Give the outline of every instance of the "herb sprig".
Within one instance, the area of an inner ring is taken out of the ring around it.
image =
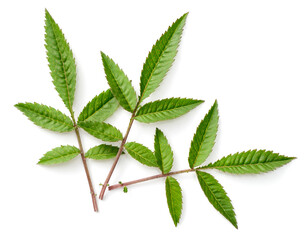
[[[211,204],[236,228],[238,228],[234,210],[230,199],[222,186],[207,170],[214,169],[233,174],[257,174],[271,171],[288,163],[296,158],[285,156],[265,150],[252,150],[228,155],[213,163],[205,164],[214,146],[218,128],[219,115],[217,100],[199,124],[190,145],[188,160],[189,168],[183,170],[171,171],[174,160],[173,152],[166,136],[161,129],[156,128],[154,139],[154,151],[140,143],[127,141],[130,131],[135,120],[145,123],[152,123],[176,118],[182,116],[205,101],[188,98],[171,98],[159,100],[142,105],[144,99],[150,96],[160,85],[174,61],[188,14],[186,13],[175,21],[156,42],[149,53],[143,66],[140,81],[140,92],[138,96],[131,82],[123,70],[108,56],[101,51],[101,56],[106,78],[110,88],[92,99],[83,109],[76,122],[73,108],[74,96],[76,85],[76,66],[73,54],[61,30],[58,25],[46,9],[45,16],[45,37],[48,62],[54,86],[71,116],[69,116],[52,107],[36,103],[19,103],[14,105],[35,124],[43,128],[61,133],[74,131],[78,142],[78,147],[68,145],[56,147],[49,151],[37,163],[47,165],[67,162],[80,154],[89,185],[94,211],[98,211],[95,193],[87,165],[87,158],[98,160],[116,158],[102,186],[99,198],[103,199],[106,189],[113,190],[122,187],[124,192],[128,192],[127,186],[159,178],[165,178],[165,188],[168,207],[175,226],[179,223],[182,209],[182,191],[179,183],[174,176],[183,173],[195,172],[201,188]],[[109,181],[124,150],[133,158],[146,166],[160,168],[160,174],[109,186]],[[116,111],[119,106],[132,114],[125,134],[124,135],[113,125],[103,122]],[[105,142],[121,142],[119,147],[103,143],[90,149],[85,153],[82,143],[79,128],[83,129],[91,135]]]

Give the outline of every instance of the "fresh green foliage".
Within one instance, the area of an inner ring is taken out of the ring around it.
[[[159,86],[172,64],[177,53],[177,49],[179,45],[182,33],[186,20],[188,14],[186,13],[172,24],[164,34],[160,38],[152,48],[144,64],[141,76],[140,87],[141,91],[140,100],[141,101],[148,97]]]
[[[154,167],[158,167],[157,159],[152,151],[143,145],[135,142],[129,142],[125,144],[125,148],[130,155],[135,159],[141,163],[148,166]]]
[[[113,95],[110,89],[104,92],[103,92],[97,96],[94,97],[83,109],[78,118],[78,122],[87,121],[94,121],[101,122],[105,120],[109,117],[115,112],[119,105],[117,100],[116,99]]]
[[[230,200],[227,195],[223,188],[219,183],[213,176],[209,174],[204,172],[196,171],[197,177],[201,187],[208,199],[211,204],[227,219],[232,223],[235,228],[238,228],[234,210]]]
[[[88,158],[99,160],[114,158],[117,154],[119,149],[118,147],[104,144],[101,144],[90,149],[86,152],[85,157]]]
[[[49,165],[54,164],[66,162],[74,158],[78,155],[80,154],[80,150],[77,148],[76,147],[67,145],[68,146],[62,146],[55,148],[50,151],[49,151],[42,157],[38,163],[39,164]]]
[[[61,30],[47,10],[46,9],[45,22],[45,30],[46,32],[45,37],[46,47],[49,65],[51,73],[55,87],[67,108],[68,108],[72,115],[73,113],[72,107],[73,105],[74,97],[76,82],[76,67],[74,58],[71,50]]]
[[[163,133],[160,129],[156,128],[155,140],[154,145],[155,150],[155,154],[157,161],[157,163],[160,169],[164,174],[169,172],[171,170],[173,163],[173,153],[171,148],[169,144],[167,139]]]
[[[179,184],[175,178],[168,176],[165,181],[165,184],[167,201],[170,213],[174,223],[176,227],[179,222],[180,216],[181,216],[182,206],[182,193],[181,188]]]
[[[78,123],[78,125],[90,134],[99,139],[100,139],[104,141],[114,142],[122,140],[123,137],[121,132],[118,129],[111,125],[103,122],[89,121],[84,121],[86,122],[82,122]]]
[[[201,122],[198,127],[191,143],[189,155],[189,162],[190,168],[193,168],[205,162],[205,161],[211,152],[214,145],[218,127],[218,105],[216,100],[215,102],[205,117]]]
[[[74,128],[73,123],[69,117],[62,113],[60,111],[42,104],[34,103],[19,103],[14,106],[17,108],[22,112],[35,124],[43,128],[58,132],[68,132],[73,130]]]
[[[61,30],[46,9],[45,18],[45,40],[49,65],[54,85],[56,89],[70,113],[70,117],[51,107],[36,103],[19,103],[14,105],[38,126],[57,132],[65,132],[74,131],[78,140],[79,148],[68,145],[55,148],[45,154],[38,163],[47,165],[66,162],[80,155],[83,163],[90,189],[94,210],[98,211],[96,197],[88,169],[86,157],[97,160],[115,158],[114,163],[102,187],[100,198],[102,199],[107,186],[110,190],[120,187],[127,193],[127,186],[136,183],[164,177],[168,209],[176,227],[179,222],[182,209],[182,191],[178,181],[172,176],[178,174],[192,172],[196,173],[201,188],[210,202],[234,227],[238,228],[234,210],[231,201],[222,186],[213,176],[206,172],[209,169],[216,169],[225,172],[236,174],[256,174],[271,171],[288,163],[295,159],[264,150],[251,150],[226,156],[216,162],[201,166],[211,153],[214,146],[218,128],[218,105],[216,101],[200,123],[191,142],[188,160],[190,168],[171,172],[174,159],[171,147],[165,135],[160,129],[156,128],[154,139],[154,152],[140,143],[132,142],[126,142],[134,120],[146,123],[150,123],[172,119],[179,117],[200,105],[203,101],[190,98],[172,98],[159,100],[142,105],[142,101],[157,89],[169,70],[176,56],[187,14],[185,14],[174,22],[153,46],[143,66],[140,82],[140,96],[136,94],[131,82],[120,67],[110,58],[101,52],[102,60],[106,76],[110,89],[96,96],[85,106],[80,114],[76,124],[73,108],[74,95],[76,86],[76,67],[73,54]],[[159,167],[161,174],[111,186],[108,183],[118,161],[124,149],[135,159],[145,165],[152,167]],[[119,105],[132,114],[125,136],[115,127],[107,123],[103,122],[115,112]],[[104,144],[93,147],[84,153],[79,129],[80,127],[93,136],[104,141],[114,142],[121,141],[120,147]]]
[[[119,102],[122,107],[126,110],[130,112],[133,112],[135,108],[137,103],[136,94],[134,89],[129,79],[118,65],[114,63],[114,61],[102,52],[101,51],[101,55],[107,80],[110,86],[111,90],[113,94]]]
[[[79,117],[77,126],[74,115],[73,106],[74,96],[76,85],[76,66],[73,54],[60,28],[51,16],[47,10],[45,12],[45,38],[47,54],[51,75],[53,79],[53,83],[59,95],[68,109],[70,113],[71,118],[51,107],[36,103],[19,103],[14,106],[25,114],[32,122],[41,127],[58,132],[65,132],[74,131],[78,140],[79,148],[67,145],[55,148],[44,155],[38,163],[47,165],[65,162],[70,160],[80,154],[86,174],[93,203],[94,211],[98,211],[96,197],[87,165],[79,130],[79,125],[91,134],[101,139],[108,141],[118,141],[122,139],[122,135],[119,130],[112,126],[102,122],[114,113],[114,111],[120,106],[109,89],[97,96],[85,106]],[[116,156],[119,148],[114,146],[100,145],[89,150],[86,154],[86,156],[96,159],[111,158]]]
[[[182,98],[171,98],[169,99],[165,99],[152,102],[146,104],[138,110],[135,119],[141,122],[149,123],[166,120],[173,119],[183,115],[193,109],[205,101],[199,100],[190,99]]]
[[[222,171],[231,173],[236,174],[254,174],[263,173],[271,171],[288,163],[295,158],[291,157],[287,157],[271,151],[261,150],[250,150],[250,151],[238,153],[224,157],[222,159],[208,165],[202,168],[214,168]]]

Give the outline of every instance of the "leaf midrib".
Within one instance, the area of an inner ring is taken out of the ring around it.
[[[163,175],[165,173],[163,157],[162,152],[160,141],[160,136],[159,138],[158,145],[160,154],[161,162],[161,168]]]
[[[253,165],[265,165],[271,163],[281,162],[286,161],[290,161],[291,159],[286,160],[284,159],[282,160],[273,161],[269,162],[261,163],[255,163],[247,164],[237,165],[239,164],[235,165],[230,165],[218,166],[214,166],[214,164],[212,164],[212,167],[217,168],[215,169],[222,168],[226,168],[237,167],[241,167]]]
[[[89,129],[93,131],[91,132],[99,133],[99,135],[103,135],[109,137],[111,136],[112,137],[117,140],[121,140],[121,138],[119,138],[111,134],[106,134],[96,130],[92,128],[83,126],[82,128]]]
[[[179,25],[175,28],[174,32],[173,32],[168,40],[168,41],[158,59],[158,60],[155,65],[152,71],[144,88],[144,90],[141,96],[140,97],[139,103],[140,102],[141,102],[144,95],[151,79],[153,75],[154,71],[155,71],[157,66],[160,61],[161,58],[164,53],[170,42],[170,38],[171,40],[174,34],[177,30],[180,24],[177,24]]]
[[[171,200],[171,204],[173,214],[174,213],[175,212],[174,209],[174,203],[172,195],[171,186],[170,181],[167,177],[169,188],[169,193]],[[178,221],[177,216],[177,214],[175,214],[176,216],[175,215],[176,220],[176,224],[174,225],[177,225],[177,219]],[[172,217],[173,215],[172,213]]]
[[[77,154],[78,156],[80,154],[79,150],[78,152],[71,153],[69,154],[63,155],[59,157],[56,157],[45,160],[41,160],[40,162],[46,162],[58,159],[69,156]]]
[[[105,61],[108,66],[109,69],[112,75],[112,78],[116,81],[114,81],[117,86],[117,87],[120,91],[126,102],[130,109],[130,111],[133,111],[133,109],[125,95],[124,93],[123,95],[123,90],[116,80],[114,73],[107,61]],[[120,70],[121,71],[120,67],[117,65],[117,66]],[[123,72],[124,77],[128,77],[124,74]],[[111,58],[110,60],[112,61]],[[115,64],[116,66],[116,63],[114,63]]]
[[[175,107],[171,109],[167,109],[160,111],[150,112],[140,115],[136,115],[135,119],[136,118],[138,117],[145,116],[155,114],[164,112],[176,110],[182,108],[189,106],[199,104],[197,103],[191,103],[193,104],[182,105],[184,106]],[[144,104],[143,108],[145,106]]]
[[[193,166],[194,168],[195,166],[195,164],[200,153],[200,150],[203,144],[204,144],[203,142],[205,138],[208,128],[209,125],[212,119],[213,113],[212,114],[208,122],[207,126],[203,135],[201,139],[201,143],[198,149],[197,154],[194,161]],[[206,158],[204,161],[205,163]],[[210,153],[212,150],[211,148],[211,150]]]
[[[112,154],[114,153],[99,153],[95,154],[90,154],[86,155],[86,157],[91,158],[91,157],[102,156],[107,156]]]
[[[113,99],[114,99],[114,95],[113,97],[103,104],[99,109],[94,111],[95,112],[86,118],[80,121],[81,122],[82,121],[86,121],[90,118],[94,116],[92,115],[94,115],[99,111],[108,103]]]
[[[131,151],[135,154],[139,156],[139,157],[143,159],[147,162],[151,164],[155,164],[151,162],[152,161],[146,160],[148,159],[139,154],[135,151],[128,147],[128,148],[125,146],[126,149],[130,149],[128,150]]]
[[[55,33],[54,24],[57,24],[53,22],[52,19],[51,20],[49,15],[49,20],[51,24],[52,30],[55,37],[56,43],[60,56],[61,61],[64,74],[64,79],[65,79],[67,95],[69,104],[69,109],[72,115],[73,110],[72,112],[72,106],[69,92],[68,85],[67,76],[65,67],[63,59],[62,53],[59,47],[58,38],[56,34]],[[65,39],[64,40],[65,42]]]
[[[24,108],[29,110],[39,115],[47,118],[54,121],[61,123],[70,127],[73,128],[73,125],[71,125],[65,122],[66,121],[62,122],[60,120],[53,118],[52,118],[49,116],[47,116],[39,112],[34,111],[34,110],[29,108],[23,107]]]
[[[211,189],[202,176],[200,177],[202,178],[205,185],[206,185],[209,190],[211,194],[214,198],[218,204],[222,209],[225,214],[226,215],[229,217],[228,221],[231,217],[226,211],[224,208],[217,199],[215,195],[215,193],[214,195]],[[227,196],[226,193],[225,195]]]

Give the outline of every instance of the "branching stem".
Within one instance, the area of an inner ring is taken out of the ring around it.
[[[98,212],[98,207],[96,199],[96,196],[92,183],[88,168],[85,156],[81,139],[79,129],[76,123],[73,114],[72,117],[74,125],[75,131],[77,138],[79,146],[81,158],[82,158],[82,161],[85,171],[89,186],[90,190],[91,198],[92,196],[93,207],[95,212]]]
[[[188,169],[176,171],[170,172],[166,174],[161,174],[155,175],[148,177],[135,180],[127,182],[121,183],[122,184],[117,184],[109,186],[108,190],[113,190],[122,187],[132,185],[134,184],[143,182],[159,178],[162,178],[170,176],[179,174],[184,173],[194,172],[194,171],[198,170],[198,168],[194,169]]]
[[[134,120],[135,115],[139,105],[140,101],[139,100],[131,116],[129,124],[127,128],[126,133],[122,141],[119,149],[112,166],[103,185],[100,193],[99,198],[100,199],[102,200],[104,195],[110,179],[117,164],[122,153],[124,146],[126,142]]]

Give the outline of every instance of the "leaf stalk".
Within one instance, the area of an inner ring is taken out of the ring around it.
[[[108,187],[108,190],[113,190],[118,188],[127,186],[151,180],[159,178],[162,178],[174,175],[185,173],[193,172],[199,169],[195,168],[197,169],[193,168],[195,169],[188,169],[176,171],[171,172],[164,174],[153,175],[153,176],[143,178],[131,181],[118,184],[112,185]]]
[[[80,151],[80,153],[82,161],[86,175],[88,182],[90,190],[91,198],[92,196],[93,207],[95,212],[98,212],[98,207],[96,199],[96,196],[91,179],[87,164],[85,156],[81,139],[79,129],[76,123],[73,114],[72,116],[73,121],[74,125],[74,128],[77,138]]]
[[[133,124],[135,115],[137,110],[140,103],[140,101],[139,100],[131,116],[128,127],[127,128],[126,133],[122,141],[119,149],[112,166],[103,185],[100,193],[99,198],[101,200],[103,199],[104,195],[110,179],[118,162],[123,150],[124,146],[126,142],[132,126]]]

